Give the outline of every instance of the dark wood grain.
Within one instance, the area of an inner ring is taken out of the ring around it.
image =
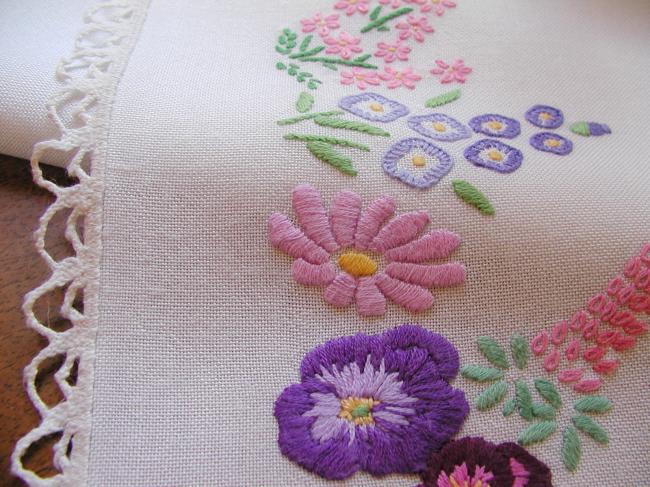
[[[49,270],[33,246],[33,232],[37,227],[39,217],[54,199],[50,193],[33,184],[28,162],[0,155],[0,434],[0,487],[16,487],[24,484],[10,473],[10,456],[16,441],[39,423],[40,418],[25,393],[22,382],[23,369],[46,343],[45,339],[26,326],[21,307],[24,294],[48,278]],[[30,450],[24,458],[25,464],[42,476],[49,476],[58,473],[51,464],[51,439]],[[55,404],[62,396],[52,377],[60,364],[58,360],[50,360],[39,373],[38,389],[47,404]],[[53,220],[46,242],[48,249],[56,259],[70,254],[70,249],[63,235],[64,222],[62,217]],[[37,316],[54,328],[63,324],[57,312],[60,296],[53,295],[36,304]],[[47,178],[64,185],[71,184],[63,170],[56,168],[45,168]]]

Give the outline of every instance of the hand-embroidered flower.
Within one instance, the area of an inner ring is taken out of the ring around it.
[[[442,141],[454,141],[470,137],[471,134],[468,128],[455,119],[441,113],[434,113],[426,115],[409,117],[408,122],[408,126],[413,130],[431,139]]]
[[[271,215],[268,222],[269,239],[272,245],[293,257],[292,272],[294,279],[300,284],[326,287],[323,293],[324,300],[335,306],[344,307],[356,302],[357,311],[364,316],[384,315],[387,298],[413,312],[426,310],[433,305],[433,297],[428,288],[450,286],[464,282],[465,274],[464,265],[457,263],[431,265],[426,262],[448,256],[460,245],[460,237],[446,230],[435,230],[418,237],[430,220],[425,212],[417,211],[400,215],[388,222],[395,212],[395,203],[390,197],[381,197],[373,202],[363,212],[361,197],[347,190],[335,196],[328,216],[318,191],[309,185],[299,185],[293,190],[292,205],[302,231],[295,227],[285,215],[277,213]]]
[[[560,127],[564,120],[562,111],[553,107],[542,105],[535,105],[528,110],[525,114],[525,118],[532,124],[539,127],[554,129]]]
[[[477,437],[468,437],[449,442],[440,451],[433,454],[430,459],[426,470],[423,474],[423,487],[552,487],[552,481],[551,472],[548,467],[515,443],[504,443],[497,445]]]
[[[339,107],[364,119],[375,122],[390,122],[408,114],[409,111],[407,107],[393,100],[388,99],[376,93],[364,93],[356,95],[346,96],[339,101]]]
[[[408,14],[407,20],[400,22],[395,27],[400,30],[399,37],[401,40],[405,40],[414,37],[417,42],[424,42],[424,33],[431,33],[435,31],[428,23],[426,17],[422,17],[418,18]]]
[[[570,140],[557,134],[549,132],[542,132],[534,135],[530,138],[530,142],[531,146],[538,150],[552,153],[560,155],[567,155],[572,151],[573,145]]]
[[[427,188],[435,184],[451,170],[453,162],[448,153],[427,141],[419,138],[409,138],[400,140],[389,148],[382,158],[382,167],[387,174],[411,186],[423,189]]]
[[[364,68],[353,67],[351,71],[341,71],[341,84],[348,85],[356,84],[357,87],[362,90],[366,89],[370,85],[376,86],[380,84],[380,80],[376,71],[363,69]]]
[[[379,4],[384,5],[389,5],[393,9],[399,8],[402,4],[403,3],[410,3],[410,1],[408,0],[397,0],[379,0]]]
[[[414,89],[416,83],[422,79],[421,76],[413,72],[412,68],[407,68],[401,71],[395,69],[390,67],[386,66],[384,72],[380,72],[378,75],[381,79],[387,82],[386,85],[390,90],[402,86],[404,86],[409,89]]]
[[[367,13],[369,9],[368,2],[369,4],[369,0],[340,0],[334,4],[334,8],[344,10],[348,16],[352,15],[356,12],[359,12],[363,14]]]
[[[362,48],[359,46],[361,39],[350,35],[349,33],[342,31],[337,39],[330,37],[325,38],[324,41],[329,47],[324,51],[329,54],[339,54],[344,59],[350,59],[353,53],[357,53],[362,52]]]
[[[323,38],[328,36],[331,30],[339,28],[339,14],[334,14],[323,17],[321,13],[316,13],[312,18],[304,19],[300,21],[302,25],[302,32],[307,33],[315,31]]]
[[[403,43],[399,39],[393,43],[381,42],[377,43],[377,51],[373,54],[377,57],[382,57],[386,63],[390,63],[398,59],[402,61],[408,61],[408,55],[411,51],[411,48]]]
[[[520,124],[517,120],[496,114],[486,114],[474,117],[469,122],[469,126],[476,132],[495,137],[513,138],[520,134]]]
[[[519,168],[523,160],[523,156],[522,152],[515,148],[494,139],[482,139],[475,143],[465,149],[464,154],[465,158],[473,164],[482,167],[503,173],[507,173],[512,172]]]
[[[445,13],[445,9],[454,8],[456,7],[456,3],[450,0],[418,0],[413,2],[421,5],[421,13],[427,13],[433,10],[437,16],[441,16]]]
[[[363,334],[335,339],[316,348],[305,356],[300,367],[302,381],[286,388],[275,402],[275,414],[279,427],[279,445],[283,454],[306,469],[328,479],[346,479],[361,469],[375,475],[418,472],[425,469],[428,457],[459,430],[469,409],[463,393],[448,385],[458,369],[458,353],[447,340],[418,326],[403,325],[379,335],[370,336]]]
[[[435,75],[440,76],[440,83],[446,83],[455,82],[464,83],[466,80],[466,76],[472,72],[472,68],[465,66],[464,61],[460,59],[456,59],[451,65],[441,60],[435,60],[437,67],[431,70],[430,72]]]

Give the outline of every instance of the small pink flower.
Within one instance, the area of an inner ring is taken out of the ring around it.
[[[370,85],[374,85],[375,86],[380,84],[380,80],[378,74],[372,70],[367,70],[357,67],[353,67],[351,71],[341,71],[341,84],[348,85],[356,84],[359,89],[364,90]]]
[[[363,51],[359,45],[361,38],[355,38],[343,30],[339,35],[338,39],[331,37],[327,37],[323,40],[329,47],[324,51],[329,54],[339,54],[344,59],[350,59],[352,53],[358,53]]]
[[[422,5],[420,11],[423,13],[427,13],[433,10],[437,16],[442,16],[447,8],[456,8],[456,3],[450,0],[420,0],[415,3]]]
[[[386,63],[390,63],[398,59],[404,61],[408,61],[408,55],[412,49],[408,46],[403,44],[401,40],[396,40],[395,43],[378,42],[377,46],[378,50],[373,54],[377,57],[383,57]]]
[[[399,37],[401,40],[405,40],[413,36],[417,42],[424,42],[424,33],[431,33],[435,30],[427,22],[426,17],[417,18],[409,14],[406,21],[401,22],[396,25],[397,28],[401,30]]]
[[[379,3],[383,5],[389,5],[392,7],[391,8],[395,9],[401,6],[402,4],[402,0],[379,0]],[[409,3],[409,0],[404,0],[404,3]]]
[[[311,18],[301,20],[302,28],[302,32],[308,33],[316,30],[321,37],[325,37],[329,35],[331,29],[336,29],[340,27],[338,20],[339,16],[338,14],[334,14],[323,17],[321,13],[317,13]]]
[[[382,80],[387,81],[386,85],[389,89],[393,89],[402,86],[412,89],[415,88],[415,83],[421,79],[421,76],[413,72],[411,67],[407,68],[402,71],[399,71],[390,67],[385,67],[383,72],[378,74]]]
[[[472,72],[472,68],[465,66],[464,61],[460,59],[457,59],[450,65],[441,60],[436,60],[436,65],[439,66],[430,71],[432,74],[440,76],[440,82],[443,83],[457,82],[464,83],[468,74]]]
[[[335,9],[345,10],[345,13],[349,16],[353,14],[358,11],[363,14],[367,13],[369,9],[368,2],[369,4],[369,0],[339,0],[334,6]]]

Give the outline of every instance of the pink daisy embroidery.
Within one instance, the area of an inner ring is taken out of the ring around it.
[[[456,3],[450,0],[419,0],[415,2],[421,5],[420,11],[423,13],[427,13],[433,11],[435,12],[437,16],[441,16],[445,13],[445,9],[454,8],[456,7]]]
[[[404,61],[408,60],[408,54],[412,51],[410,47],[404,44],[399,40],[393,43],[381,42],[377,43],[377,51],[373,54],[377,57],[382,57],[386,63],[390,63],[398,59]]]
[[[417,18],[411,15],[408,15],[407,20],[398,23],[396,26],[401,32],[399,34],[399,39],[404,40],[411,38],[409,37],[414,37],[417,42],[424,42],[424,33],[431,33],[435,31],[428,23],[426,17]]]
[[[436,60],[437,67],[431,70],[431,73],[440,77],[440,82],[443,83],[457,82],[464,83],[468,74],[472,72],[472,68],[465,66],[464,61],[460,59],[457,59],[450,65],[441,60]]]
[[[344,31],[339,34],[338,40],[332,37],[327,37],[323,40],[328,46],[325,52],[329,54],[339,54],[344,59],[350,59],[353,53],[357,53],[362,52],[362,48],[359,45],[361,40],[360,38],[356,38]]]
[[[301,20],[302,28],[302,32],[307,33],[315,31],[322,37],[329,36],[330,30],[339,28],[339,24],[338,20],[339,16],[338,14],[334,14],[323,17],[321,13],[317,13],[311,18]]]
[[[356,84],[359,89],[364,90],[370,85],[374,85],[375,86],[380,84],[380,80],[376,71],[362,69],[364,68],[353,67],[351,71],[341,71],[341,84],[348,85]]]
[[[349,16],[353,14],[358,11],[363,14],[367,13],[369,9],[368,2],[369,4],[369,0],[339,0],[334,6],[334,8],[342,10]]]
[[[383,80],[387,82],[386,85],[389,89],[393,89],[402,86],[412,89],[415,88],[415,83],[421,80],[421,76],[413,72],[412,68],[407,68],[401,71],[389,67],[385,67],[383,72],[379,73],[378,76]]]
[[[444,230],[436,230],[420,235],[429,222],[427,212],[417,211],[402,214],[392,219],[397,206],[391,197],[380,197],[362,211],[361,196],[349,191],[340,192],[333,200],[329,214],[324,207],[320,193],[310,185],[299,185],[293,190],[292,205],[301,229],[296,228],[286,215],[275,213],[269,217],[268,225],[269,239],[272,245],[295,259],[292,265],[292,276],[300,285],[325,286],[322,297],[330,304],[341,307],[356,303],[357,311],[364,316],[377,316],[385,313],[386,301],[390,300],[412,312],[422,311],[432,307],[434,299],[428,288],[449,286],[465,282],[465,267],[458,262],[432,265],[429,261],[448,257],[460,245],[460,238],[454,233]]]

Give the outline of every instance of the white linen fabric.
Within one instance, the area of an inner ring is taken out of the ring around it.
[[[508,143],[525,152],[521,169],[502,175],[467,163],[462,153],[469,140],[442,144],[456,162],[450,174],[429,190],[417,190],[385,175],[379,158],[396,138],[414,136],[402,119],[385,125],[392,138],[355,137],[373,149],[354,157],[359,174],[352,178],[313,158],[302,144],[281,138],[288,131],[307,132],[306,126],[280,127],[274,121],[295,115],[294,102],[304,87],[274,65],[283,58],[273,49],[279,31],[286,26],[299,30],[299,19],[332,9],[330,1],[233,2],[153,0],[113,104],[104,170],[103,231],[88,486],[295,486],[332,484],[298,467],[280,454],[272,404],[285,387],[299,381],[298,367],[305,352],[327,340],[359,332],[378,333],[402,323],[418,323],[447,337],[458,348],[462,363],[485,363],[474,342],[478,335],[489,335],[506,344],[515,330],[529,338],[583,307],[587,298],[602,290],[650,237],[650,170],[645,147],[649,139],[650,9],[648,2],[462,0],[441,18],[431,17],[436,31],[428,42],[414,49],[409,63],[424,75],[436,60],[462,58],[473,68],[459,100],[438,110],[464,122],[481,113],[500,113],[522,121],[522,134]],[[342,189],[358,191],[366,204],[384,193],[395,198],[399,213],[419,209],[429,211],[433,226],[458,232],[464,242],[452,258],[468,266],[467,282],[459,287],[435,291],[436,303],[430,311],[415,315],[390,302],[383,318],[361,318],[353,307],[338,310],[325,303],[320,290],[297,285],[291,277],[291,259],[267,244],[267,217],[272,211],[290,213],[291,188],[305,182],[317,187],[327,204]],[[561,429],[570,422],[568,408],[558,416],[559,430],[547,441],[530,447],[530,452],[551,467],[555,486],[603,485],[620,487],[647,483],[650,421],[647,393],[648,337],[642,337],[601,391],[614,401],[614,410],[597,420],[611,433],[607,448],[584,439],[582,463],[576,473],[568,473],[560,459]],[[523,120],[523,113],[537,102],[562,108],[568,121],[556,132],[574,140],[574,153],[564,157],[536,151],[526,141],[537,129]],[[502,418],[500,408],[484,413],[472,407],[460,436],[475,435],[497,442],[515,439],[526,423],[520,418]],[[408,106],[414,114],[424,114],[424,100],[447,90],[428,74],[414,90],[377,88],[373,90]],[[359,90],[339,84],[339,73],[312,67],[324,84],[314,92],[316,111],[335,109],[339,99]],[[449,180],[468,179],[488,195],[497,213],[490,219],[456,198]],[[340,485],[408,487],[418,482],[415,476],[393,475],[379,479],[360,472]],[[568,132],[570,120],[606,122],[614,132],[608,136],[583,138]],[[454,381],[472,403],[482,388],[463,379]],[[363,20],[341,15],[341,22],[357,32]],[[374,31],[362,39],[369,53],[381,35]],[[528,377],[546,376],[534,359]],[[564,387],[563,400],[570,405],[578,395]],[[332,135],[327,129],[310,125],[309,133]]]

